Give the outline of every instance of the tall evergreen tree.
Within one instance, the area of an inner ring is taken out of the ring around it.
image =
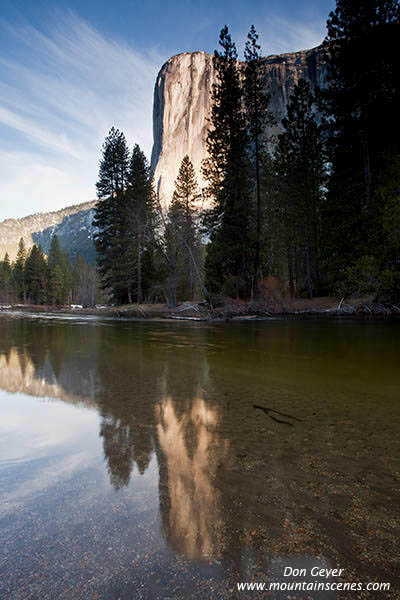
[[[60,265],[56,264],[49,273],[48,299],[50,304],[56,305],[60,305],[64,304],[65,299],[64,294],[65,282],[64,278],[64,274]]]
[[[62,250],[58,239],[55,234],[52,239],[48,259],[48,298],[50,303],[55,304],[64,304],[68,299],[71,293],[72,277],[72,272],[70,260],[68,254]]]
[[[205,216],[204,223],[211,241],[208,246],[205,266],[207,283],[212,291],[221,291],[238,296],[248,294],[250,287],[250,267],[252,243],[251,234],[251,204],[249,200],[249,163],[247,155],[248,139],[242,100],[242,92],[236,48],[226,26],[221,30],[219,43],[222,48],[222,52],[215,51],[213,59],[217,82],[213,85],[210,125],[206,140],[208,156],[203,165],[203,173],[208,185],[206,192],[213,206]]]
[[[178,237],[177,241],[180,248],[180,252],[183,265],[181,276],[183,287],[188,298],[193,299],[195,291],[196,283],[201,285],[201,242],[197,224],[198,208],[198,202],[201,196],[198,186],[193,165],[188,156],[186,154],[181,163],[177,178],[175,182],[175,189],[173,195],[171,208],[169,212],[170,216],[170,220],[175,222],[174,228]]]
[[[143,301],[143,263],[146,258],[146,253],[151,252],[148,242],[149,236],[151,237],[151,230],[155,228],[155,219],[154,196],[151,172],[146,158],[140,147],[136,144],[133,149],[129,165],[125,206],[125,234],[123,254],[125,258],[124,263],[126,267],[125,277],[129,284],[129,302],[130,300],[133,286],[135,283],[136,299],[139,304]]]
[[[9,303],[15,301],[15,283],[11,266],[8,253],[6,251],[3,261],[0,262],[0,301]]]
[[[290,228],[285,220],[286,212],[285,202],[286,198],[283,194],[284,187],[281,175],[276,169],[282,170],[282,165],[279,165],[276,156],[272,155],[267,148],[261,156],[261,175],[262,225],[262,245],[261,262],[263,270],[263,275],[276,277],[283,281],[287,278],[287,268],[288,264],[287,253],[288,242],[292,240],[287,240],[286,233]]]
[[[394,190],[400,185],[400,178],[397,166],[400,154],[400,144],[397,132],[400,71],[398,44],[400,29],[400,6],[397,0],[363,0],[356,3],[349,0],[337,0],[335,11],[331,12],[327,23],[328,31],[326,41],[329,52],[328,71],[328,88],[324,96],[324,108],[328,123],[330,158],[332,165],[326,209],[324,213],[324,242],[326,271],[332,285],[344,277],[346,268],[371,255],[379,261],[382,270],[388,267],[398,269],[400,265],[394,258],[388,259],[385,250],[388,240],[382,217],[386,207],[392,204]],[[384,182],[390,178],[393,184],[391,192]]]
[[[179,206],[176,202],[171,202],[164,223],[163,237],[159,241],[159,250],[166,268],[168,284],[168,292],[166,293],[170,306],[175,307],[177,303],[177,278],[179,266],[179,260],[182,255],[181,252],[182,230],[184,226],[184,221],[182,213]]]
[[[13,274],[15,282],[17,299],[24,302],[26,301],[26,297],[24,279],[24,272],[26,257],[26,250],[24,241],[22,237],[21,237],[19,242],[19,246],[17,254],[16,260],[13,267]]]
[[[123,242],[126,236],[126,227],[124,206],[126,198],[125,194],[128,182],[129,154],[124,134],[113,127],[106,138],[102,150],[102,158],[100,162],[98,181],[96,185],[99,200],[96,206],[93,223],[96,228],[94,239],[97,255],[97,262],[101,279],[101,285],[103,289],[109,289],[114,299],[119,302],[126,301],[128,290],[120,271]]]
[[[320,214],[325,180],[325,157],[321,129],[317,124],[313,109],[315,101],[307,82],[301,79],[295,89],[287,109],[287,117],[282,120],[284,131],[279,137],[276,153],[276,166],[280,181],[282,215],[285,226],[289,284],[291,295],[294,295],[296,279],[300,285],[305,284],[309,297],[312,298],[314,282],[319,279]]]
[[[265,153],[265,131],[267,126],[274,123],[273,115],[268,108],[270,97],[265,88],[261,49],[258,43],[258,35],[252,24],[245,47],[245,78],[244,82],[246,113],[251,145],[252,160],[254,172],[256,203],[255,219],[256,223],[254,262],[253,274],[254,280],[262,276],[261,267],[262,244],[263,240],[262,229],[262,223],[263,215],[261,195],[261,171],[262,157]]]
[[[24,277],[26,293],[29,302],[33,304],[41,304],[46,300],[47,288],[47,264],[41,248],[34,244],[31,249],[29,254],[26,260],[24,272]]]

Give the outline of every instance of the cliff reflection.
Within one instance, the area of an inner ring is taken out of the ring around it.
[[[38,326],[25,319],[4,320],[0,321],[0,388],[12,393],[20,392],[42,398],[59,399],[70,402],[78,402],[90,407],[95,407],[96,373],[95,363],[97,338],[95,330],[88,334],[82,326],[75,329],[56,324],[49,326]]]
[[[61,399],[70,402],[77,402],[91,405],[91,398],[76,393],[71,385],[69,391],[58,381],[50,361],[45,359],[39,367],[34,361],[27,348],[20,350],[12,346],[6,353],[0,353],[0,388],[10,393],[22,392],[36,397],[45,398]]]
[[[221,508],[220,494],[213,485],[216,472],[215,454],[218,444],[218,436],[215,429],[219,417],[216,409],[207,407],[206,403],[200,398],[194,399],[190,410],[179,417],[172,397],[166,397],[161,400],[158,410],[159,421],[157,431],[159,445],[160,481],[160,505],[165,535],[174,549],[191,558],[213,556],[218,553],[216,534],[219,521]],[[193,437],[188,439],[189,430]]]
[[[208,367],[205,353],[201,346],[194,354],[179,346],[172,353],[169,347],[149,342],[148,333],[140,328],[132,330],[116,326],[83,328],[53,323],[41,327],[23,320],[3,322],[0,346],[0,387],[11,393],[16,392],[81,404],[97,410],[101,417],[99,434],[103,441],[104,458],[110,481],[116,490],[127,486],[135,468],[140,474],[144,474],[155,451],[159,467],[160,508],[163,531],[172,548],[190,558],[210,557],[218,554],[217,524],[221,522],[221,495],[215,486],[218,468],[226,453],[228,442],[222,442],[217,431],[222,416],[218,407],[206,402],[201,390],[208,385]]]

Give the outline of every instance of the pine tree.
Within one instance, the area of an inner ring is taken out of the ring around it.
[[[160,241],[159,250],[164,261],[168,275],[168,294],[170,306],[175,307],[177,303],[177,277],[179,265],[179,260],[182,256],[181,249],[182,233],[184,226],[184,216],[178,203],[173,201],[170,205],[168,211],[164,225],[163,237]]]
[[[287,117],[282,120],[284,131],[279,137],[276,153],[276,166],[281,184],[280,194],[286,241],[289,284],[291,295],[294,294],[296,279],[300,284],[305,283],[309,297],[312,298],[314,282],[319,279],[320,212],[325,180],[325,161],[321,130],[317,124],[313,108],[315,100],[306,81],[300,80],[294,91],[287,109]]]
[[[196,239],[196,227],[194,221],[194,215],[191,214],[190,201],[191,194],[185,193],[190,191],[178,175],[180,182],[177,188],[182,194],[181,198],[175,192],[166,216],[159,206],[159,214],[162,225],[162,235],[153,237],[153,245],[156,250],[155,259],[159,258],[159,264],[157,269],[157,261],[155,260],[156,277],[161,285],[164,297],[170,306],[175,307],[178,299],[187,299],[189,290],[190,280],[188,276],[188,264],[189,256],[198,283],[202,290],[204,296],[208,298],[208,293],[202,282],[202,277],[200,263],[196,255],[197,246],[196,241],[189,245],[191,238]],[[190,231],[187,227],[190,222]],[[194,186],[191,193],[196,190]],[[193,198],[198,194],[194,193]]]
[[[386,202],[391,206],[393,195],[388,193],[384,180],[392,179],[393,190],[400,185],[400,178],[397,167],[400,154],[398,130],[399,64],[398,42],[400,31],[400,6],[398,1],[388,0],[364,0],[356,3],[349,0],[337,0],[335,12],[331,12],[327,23],[328,31],[326,42],[329,50],[328,73],[328,88],[324,95],[324,109],[328,125],[330,160],[332,164],[326,207],[324,211],[324,248],[326,270],[332,287],[336,287],[343,278],[347,268],[371,255],[376,257],[382,270],[388,267],[397,269],[396,260],[387,260],[386,249],[388,239],[386,227],[382,220]]]
[[[24,278],[26,293],[29,302],[33,304],[41,304],[45,301],[47,293],[47,264],[40,246],[33,245],[26,260],[24,272]]]
[[[261,187],[262,211],[262,244],[261,263],[265,275],[270,276],[284,280],[287,276],[287,246],[290,241],[286,239],[286,231],[291,228],[286,228],[285,215],[285,197],[282,193],[284,186],[281,174],[277,172],[278,162],[266,147],[261,157],[261,175],[260,179]]]
[[[177,178],[175,182],[175,188],[169,213],[169,219],[175,223],[174,227],[176,235],[178,236],[177,243],[180,248],[180,252],[182,261],[181,274],[183,293],[186,297],[193,299],[195,291],[195,283],[201,284],[201,272],[202,268],[201,263],[201,244],[197,221],[197,216],[198,202],[201,196],[197,183],[193,165],[186,154],[181,163]]]
[[[198,208],[198,202],[201,197],[200,191],[197,182],[194,167],[188,155],[185,155],[182,159],[177,178],[175,181],[174,197],[177,198],[184,207],[186,219],[189,221],[193,218]]]
[[[52,239],[48,259],[48,298],[50,303],[55,304],[64,304],[70,296],[72,283],[72,272],[70,260],[68,254],[62,250],[58,239],[55,234]]]
[[[251,232],[251,210],[249,182],[249,163],[247,155],[248,139],[242,101],[242,92],[236,48],[226,26],[221,31],[219,44],[224,49],[222,53],[215,51],[213,60],[217,81],[212,90],[212,102],[210,126],[206,140],[208,156],[203,165],[203,174],[208,183],[206,193],[213,206],[205,215],[204,223],[211,241],[207,248],[205,267],[207,284],[213,292],[221,291],[236,296],[248,294],[250,287],[250,265],[252,245]]]
[[[120,271],[123,242],[126,236],[126,229],[124,203],[126,199],[125,194],[127,186],[129,162],[129,154],[124,134],[113,127],[106,138],[102,150],[102,157],[99,168],[99,177],[96,186],[99,200],[96,206],[93,224],[96,228],[94,239],[97,255],[97,262],[101,279],[101,285],[103,289],[109,289],[114,299],[118,302],[126,302],[128,293],[127,286]]]
[[[252,24],[245,47],[245,78],[244,82],[246,113],[252,149],[252,160],[254,172],[256,204],[255,218],[256,222],[254,263],[253,276],[254,281],[262,276],[261,265],[262,244],[263,240],[262,231],[262,222],[263,214],[261,196],[261,167],[262,157],[265,152],[265,135],[266,127],[274,123],[273,115],[268,109],[270,96],[265,90],[262,56],[260,52],[261,48],[258,42],[258,35]]]
[[[62,259],[62,251],[57,235],[54,235],[51,240],[48,258],[48,265],[49,269],[53,269],[56,265],[61,263]]]
[[[65,283],[64,274],[62,268],[58,263],[50,270],[49,275],[48,298],[50,303],[54,305],[60,305],[64,303],[64,289]]]
[[[129,165],[124,219],[126,224],[123,254],[126,271],[124,275],[129,285],[129,301],[131,301],[132,284],[136,283],[136,301],[140,304],[143,300],[143,263],[146,253],[150,253],[148,240],[152,235],[152,230],[155,226],[155,219],[154,196],[151,172],[146,158],[140,147],[136,144],[133,149]]]
[[[15,282],[17,299],[25,303],[26,299],[25,287],[24,282],[24,270],[26,258],[26,250],[24,241],[22,237],[21,237],[19,242],[19,246],[15,263],[13,269],[13,274]]]
[[[0,301],[9,303],[15,301],[15,283],[11,266],[8,253],[6,251],[3,261],[0,262]]]

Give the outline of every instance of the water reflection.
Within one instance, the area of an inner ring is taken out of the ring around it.
[[[389,579],[394,571],[396,510],[391,509],[391,524],[385,532],[380,528],[382,508],[396,501],[392,479],[395,457],[394,442],[399,439],[394,420],[387,415],[397,415],[394,356],[387,354],[382,370],[388,375],[383,384],[370,368],[377,355],[364,355],[357,372],[354,367],[357,356],[350,356],[349,338],[359,352],[366,339],[356,341],[352,332],[332,331],[337,345],[328,346],[319,329],[305,341],[296,326],[274,331],[225,329],[222,344],[219,332],[211,327],[190,328],[137,325],[36,324],[21,318],[0,323],[0,387],[5,390],[77,403],[96,410],[100,417],[99,433],[109,480],[120,494],[127,488],[135,470],[145,475],[154,454],[158,465],[161,526],[169,547],[189,559],[219,559],[232,561],[239,573],[251,562],[266,565],[266,555],[325,556],[340,567],[343,560],[352,572],[369,574],[372,563],[365,548],[368,536],[374,539],[374,574]],[[255,403],[303,418],[291,427],[253,409]]]
[[[159,446],[160,470],[160,503],[164,532],[172,547],[189,558],[213,557],[219,554],[219,546],[216,538],[219,524],[221,520],[221,502],[220,493],[214,485],[217,467],[214,455],[220,455],[220,441],[216,429],[220,416],[216,408],[207,407],[204,399],[195,398],[190,409],[180,416],[171,395],[163,398],[158,408],[158,417],[157,434]]]
[[[173,547],[190,557],[209,556],[215,551],[211,524],[217,521],[217,495],[212,482],[215,475],[212,468],[213,456],[219,445],[215,427],[220,416],[216,407],[209,407],[204,399],[198,397],[199,391],[207,379],[207,367],[204,352],[197,353],[196,359],[186,365],[186,372],[173,360],[159,360],[160,351],[143,339],[142,332],[138,330],[136,339],[132,340],[128,332],[112,331],[108,328],[90,329],[83,342],[81,329],[54,324],[44,327],[30,326],[24,319],[7,323],[0,345],[0,387],[12,393],[19,392],[38,397],[54,398],[96,407],[101,416],[100,431],[105,459],[111,483],[117,490],[128,484],[134,467],[143,475],[149,464],[152,453],[156,450],[160,469],[160,501],[164,530]],[[119,334],[117,345],[113,334]]]
[[[221,520],[221,506],[220,493],[214,485],[218,464],[216,458],[223,460],[228,448],[228,441],[220,439],[217,428],[222,416],[219,407],[208,405],[205,399],[200,397],[201,391],[208,381],[208,365],[205,353],[200,349],[192,361],[185,360],[183,365],[168,353],[161,357],[163,350],[148,343],[140,329],[135,332],[135,339],[121,329],[68,327],[55,323],[40,328],[23,320],[6,321],[0,344],[0,388],[12,393],[19,392],[37,397],[62,400],[69,403],[79,403],[89,408],[96,408],[101,418],[99,434],[102,440],[105,463],[111,484],[118,490],[128,485],[134,468],[142,475],[149,466],[152,454],[156,453],[159,466],[160,509],[163,531],[171,547],[189,558],[207,558],[219,555],[219,546],[216,540],[217,525]]]

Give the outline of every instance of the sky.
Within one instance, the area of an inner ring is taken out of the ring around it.
[[[152,141],[152,102],[155,79],[163,63],[173,55],[181,52],[203,50],[212,53],[218,44],[219,30],[227,24],[241,56],[250,25],[255,24],[264,55],[302,50],[319,45],[325,36],[326,18],[335,5],[334,0],[163,0],[0,0],[0,220],[53,210],[94,199],[102,142],[113,125],[124,132],[130,146],[138,142],[150,160]]]

